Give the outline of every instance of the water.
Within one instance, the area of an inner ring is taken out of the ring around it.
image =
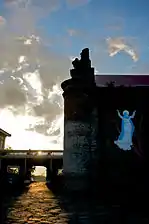
[[[7,205],[9,206],[7,217],[5,223],[18,224],[28,223],[32,224],[37,223],[43,224],[50,223],[59,223],[59,220],[61,220],[61,223],[68,223],[68,218],[65,214],[60,207],[57,199],[54,194],[50,191],[49,190],[44,182],[35,182],[30,185],[28,189],[22,195],[18,196],[14,196],[12,200],[14,202]]]
[[[37,223],[44,224],[67,224],[73,224],[81,223],[79,224],[110,223],[144,223],[144,222],[148,223],[146,216],[143,214],[135,211],[129,210],[122,208],[118,205],[108,206],[104,206],[99,203],[99,200],[96,200],[91,197],[85,198],[84,199],[78,195],[65,195],[61,192],[57,193],[54,193],[50,190],[49,190],[44,182],[33,182],[21,195],[15,195],[10,199],[5,200],[1,209],[1,218],[0,223],[13,224],[33,224]],[[4,214],[6,212],[6,220]]]

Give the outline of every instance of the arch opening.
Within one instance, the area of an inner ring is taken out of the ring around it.
[[[46,182],[46,174],[47,170],[46,167],[42,166],[35,166],[32,170],[32,181],[35,182]]]

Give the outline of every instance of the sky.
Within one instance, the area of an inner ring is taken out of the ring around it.
[[[62,91],[60,87],[61,82],[69,77],[69,71],[72,66],[71,63],[72,58],[78,57],[81,51],[85,47],[89,47],[92,63],[98,75],[107,73],[120,74],[149,74],[149,34],[148,28],[149,14],[149,1],[133,0],[129,1],[119,0],[28,0],[0,0],[0,7],[0,86],[0,127],[12,134],[12,137],[8,138],[6,145],[10,146],[15,149],[63,149],[63,104]]]

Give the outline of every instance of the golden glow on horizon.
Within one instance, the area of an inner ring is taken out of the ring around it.
[[[46,168],[41,166],[37,166],[33,174],[35,176],[41,175],[42,176],[46,177]]]
[[[8,109],[4,109],[0,111],[0,128],[1,128],[5,130],[12,135],[11,137],[7,137],[6,139],[6,143],[5,147],[9,146],[16,150],[25,150],[32,149],[38,150],[40,149],[41,151],[38,152],[39,156],[40,154],[41,156],[42,150],[47,150],[49,149],[56,150],[62,149],[63,142],[62,141],[63,137],[57,144],[52,143],[57,139],[57,136],[45,136],[34,131],[28,131],[24,129],[28,128],[29,124],[34,123],[36,119],[34,117],[28,116],[24,116],[18,115],[20,116],[14,116]],[[36,169],[34,173],[35,176],[41,175],[42,176],[46,176],[46,168],[44,167],[36,167]],[[55,129],[58,127],[54,125],[59,124],[62,128],[63,126],[63,119],[58,119],[56,124],[53,123],[53,129]]]
[[[56,141],[58,137],[56,136],[46,136],[42,134],[40,134],[34,131],[30,131],[26,130],[29,126],[29,124],[33,124],[37,121],[34,117],[28,116],[24,116],[18,115],[20,116],[14,116],[11,111],[8,110],[8,109],[4,109],[0,111],[0,128],[4,129],[5,130],[13,136],[6,138],[6,143],[5,147],[9,146],[17,150],[26,150],[30,149],[39,150],[46,150],[51,149],[53,150],[57,149],[58,150],[62,148],[62,142],[61,142],[56,143],[58,144],[52,143]],[[62,126],[63,119],[62,121],[58,120],[59,124],[61,123]]]

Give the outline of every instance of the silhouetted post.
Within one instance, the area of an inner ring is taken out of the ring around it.
[[[1,160],[1,168],[0,177],[0,181],[1,185],[4,184],[4,186],[7,181],[7,165],[4,160]]]
[[[26,168],[24,162],[24,160],[22,164],[20,164],[19,174],[20,178],[20,181],[24,181],[25,180],[26,172]]]
[[[98,134],[97,110],[95,98],[96,96],[96,86],[94,76],[94,68],[91,67],[91,62],[89,58],[89,49],[87,48],[82,50],[81,56],[80,60],[76,58],[72,63],[74,67],[70,72],[72,78],[63,82],[61,86],[63,90],[64,104],[64,144],[63,161],[64,175],[66,186],[70,189],[78,190],[79,189],[84,189],[89,187],[89,177],[91,177],[93,165],[90,165],[97,161],[90,161],[95,158],[97,150],[97,132]]]
[[[47,168],[46,171],[46,182],[49,183],[51,182],[52,176],[52,171],[50,166],[45,167]]]

